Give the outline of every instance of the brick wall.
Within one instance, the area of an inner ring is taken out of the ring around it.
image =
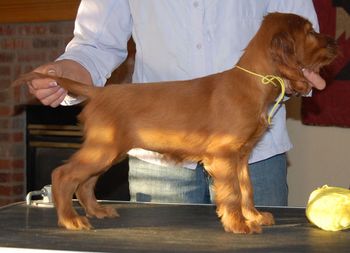
[[[0,24],[0,206],[17,201],[23,200],[26,193],[26,188],[25,183],[26,179],[25,170],[26,166],[25,162],[26,158],[25,147],[25,113],[18,104],[32,103],[34,100],[27,92],[26,87],[22,87],[6,90],[12,80],[22,73],[27,72],[39,65],[55,59],[58,55],[62,53],[67,42],[71,39],[74,23],[73,21],[64,21],[60,22],[18,24]]]

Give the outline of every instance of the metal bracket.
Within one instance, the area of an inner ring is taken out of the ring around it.
[[[52,199],[51,185],[47,185],[42,188],[42,189],[37,191],[33,191],[29,192],[26,196],[26,203],[27,205],[45,207],[54,207],[54,205]],[[33,195],[34,196],[40,196],[43,198],[39,200],[32,200]]]

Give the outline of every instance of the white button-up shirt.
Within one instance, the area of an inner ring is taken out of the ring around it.
[[[114,69],[118,67],[125,59],[127,55],[127,42],[132,35],[136,45],[135,67],[133,75],[133,82],[140,83],[160,81],[191,79],[223,71],[232,68],[238,60],[247,44],[257,31],[264,16],[270,12],[289,12],[298,14],[307,18],[314,24],[316,31],[318,27],[316,14],[311,0],[141,0],[82,0],[78,12],[75,24],[74,37],[67,47],[65,53],[58,59],[72,59],[83,65],[91,74],[95,86],[102,86],[110,76]],[[281,105],[273,118],[272,125],[255,148],[250,158],[250,163],[262,160],[287,151],[292,147],[287,133],[285,106]],[[158,155],[153,155],[141,150],[132,150],[130,154],[155,163],[162,163]],[[67,99],[65,104],[71,104],[75,102]],[[196,96],[191,99],[196,100]]]

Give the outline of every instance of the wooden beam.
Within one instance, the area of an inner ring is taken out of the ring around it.
[[[75,19],[80,0],[15,0],[10,0],[6,1],[0,1],[0,23],[10,23],[33,22],[61,21],[66,20],[73,20]]]

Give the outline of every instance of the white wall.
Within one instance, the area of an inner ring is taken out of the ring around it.
[[[292,100],[287,102],[288,119],[287,124],[289,134],[294,146],[292,150],[288,152],[288,160],[289,164],[288,171],[289,197],[289,206],[305,206],[311,192],[315,189],[325,184],[342,187],[349,188],[350,184],[350,128],[330,127],[308,126],[301,124],[300,117],[300,98],[292,98]]]

